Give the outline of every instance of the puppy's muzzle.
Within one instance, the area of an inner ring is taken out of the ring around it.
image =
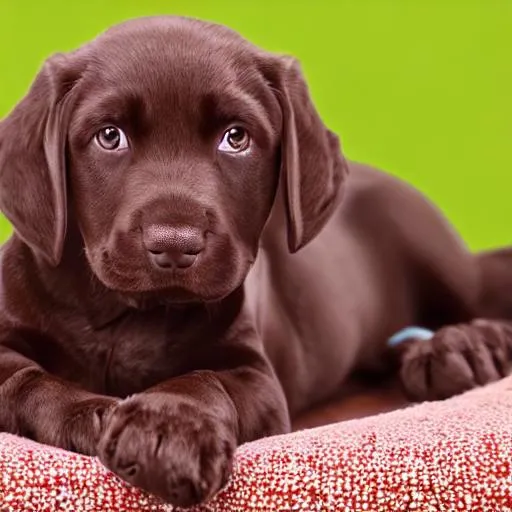
[[[191,267],[206,247],[206,232],[199,228],[188,225],[175,226],[158,224],[154,224],[146,227],[143,232],[143,242],[148,254],[149,259],[154,266],[159,269],[185,269]]]

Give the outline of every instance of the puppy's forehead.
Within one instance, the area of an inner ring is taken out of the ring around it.
[[[189,95],[194,92],[212,88],[221,90],[233,84],[241,78],[247,79],[255,68],[256,48],[234,32],[219,26],[193,20],[169,17],[162,19],[152,19],[129,23],[116,27],[97,39],[93,45],[90,75],[99,83],[116,86],[128,83],[135,87],[144,88],[144,93],[163,94],[167,91],[181,92],[180,96]]]
[[[141,132],[146,127],[153,129],[161,128],[164,133],[196,133],[197,127],[205,133],[215,124],[229,123],[237,117],[270,133],[280,125],[280,113],[276,98],[265,76],[265,69],[271,56],[251,44],[234,32],[224,27],[197,21],[170,17],[130,22],[110,30],[87,47],[87,66],[81,80],[77,95],[79,99],[73,125],[79,132],[109,122],[127,122]]]

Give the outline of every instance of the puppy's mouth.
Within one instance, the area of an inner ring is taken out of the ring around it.
[[[105,247],[93,253],[86,252],[92,271],[104,286],[117,293],[121,300],[131,306],[144,308],[148,305],[180,305],[217,302],[229,295],[241,286],[251,266],[253,258],[248,257],[227,238],[220,237],[206,250],[196,254],[187,255],[171,255],[156,251],[147,255],[133,247],[129,250],[126,246],[109,249]]]

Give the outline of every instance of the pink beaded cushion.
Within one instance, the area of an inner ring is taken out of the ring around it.
[[[427,403],[399,411],[262,440],[242,446],[238,451],[234,475],[226,488],[208,504],[195,510],[200,512],[285,511],[476,511],[503,512],[512,511],[512,376],[499,382],[443,402]],[[3,433],[0,437],[0,511],[4,511],[159,512],[170,512],[172,508],[124,484],[93,459],[45,446]]]

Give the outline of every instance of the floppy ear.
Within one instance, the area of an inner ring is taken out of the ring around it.
[[[335,208],[344,178],[348,171],[348,166],[341,152],[339,138],[324,125],[311,99],[298,62],[291,57],[279,57],[278,72],[272,84],[277,93],[283,114],[283,129],[281,149],[281,172],[287,214],[288,234],[288,243],[290,252],[296,252],[313,239],[324,226]]]
[[[70,92],[79,75],[77,68],[69,65],[68,56],[56,55],[45,63],[27,94],[7,117],[0,124],[0,208],[13,226],[18,236],[34,250],[40,252],[50,264],[57,265],[61,257],[66,230],[67,214],[66,202],[65,151],[71,96]]]

